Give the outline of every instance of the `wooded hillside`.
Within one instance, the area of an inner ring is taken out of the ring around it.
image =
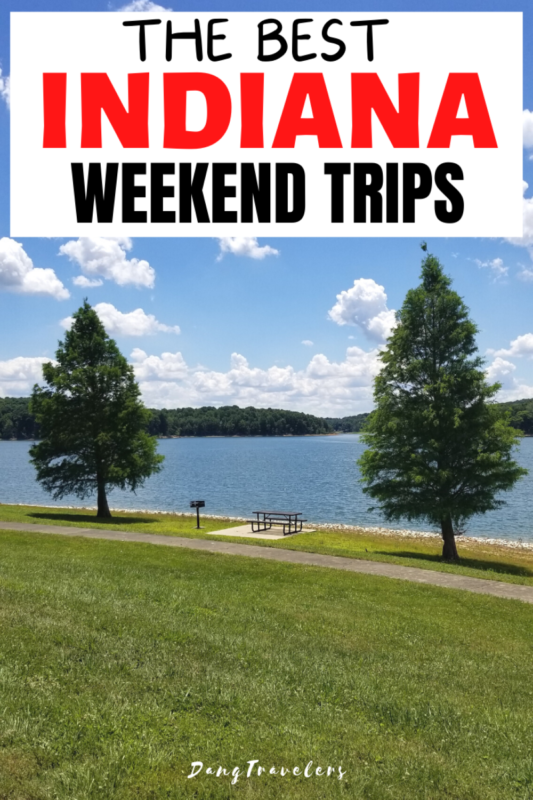
[[[14,439],[22,440],[38,438],[38,426],[34,418],[29,411],[29,398],[11,398],[0,398],[0,438],[5,440]]]
[[[337,432],[359,432],[362,428],[366,420],[369,416],[369,413],[362,413],[362,414],[340,418],[325,418],[325,421]]]
[[[211,407],[174,409],[152,410],[152,420],[149,427],[150,434],[162,436],[265,436],[302,435],[331,433],[332,429],[325,420],[315,416],[298,412],[273,409],[240,408],[236,405],[217,408]]]
[[[366,413],[340,418],[321,418],[313,415],[277,409],[257,409],[253,407],[224,406],[219,408],[212,407],[151,410],[152,417],[149,426],[149,432],[156,436],[269,436],[325,434],[335,432],[359,432],[370,414]],[[39,428],[29,410],[29,398],[0,398],[0,438],[6,440],[13,439],[24,440],[39,438]],[[529,435],[533,435],[533,398],[498,404],[509,412],[511,425]]]
[[[148,429],[151,434],[157,436],[264,436],[303,435],[332,433],[333,429],[325,420],[315,416],[298,412],[273,409],[240,408],[236,405],[217,408],[213,407],[151,410],[152,415]],[[0,398],[0,438],[5,440],[38,438],[38,427],[29,411],[29,398]]]
[[[533,399],[526,399],[516,401],[498,404],[510,413],[510,421],[512,426],[521,430],[527,435],[533,435]]]

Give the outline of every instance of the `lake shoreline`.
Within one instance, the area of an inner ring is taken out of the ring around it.
[[[356,525],[350,525],[339,523],[316,523],[308,521],[306,527],[317,531],[358,532],[387,537],[399,537],[409,539],[430,539],[438,541],[442,540],[441,534],[434,531],[424,531],[400,528],[388,528],[380,526]],[[533,542],[524,541],[520,538],[516,539],[504,539],[493,537],[461,535],[458,537],[458,544],[472,542],[476,544],[480,544],[519,550],[533,551]],[[118,508],[111,508],[111,512],[134,514],[154,514],[181,517],[192,517],[196,515],[190,513],[147,508],[146,509]],[[96,511],[96,506],[53,505],[18,503],[0,503],[0,507],[6,505],[28,508],[36,507],[53,509],[57,510]],[[247,517],[202,513],[202,517],[213,520],[247,522]]]

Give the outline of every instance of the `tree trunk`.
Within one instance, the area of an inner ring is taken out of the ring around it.
[[[457,552],[452,520],[449,514],[441,519],[441,528],[443,541],[442,560],[453,563],[458,563],[460,559]]]
[[[105,482],[102,480],[98,480],[97,507],[97,517],[110,518],[112,516],[110,512],[107,500]]]

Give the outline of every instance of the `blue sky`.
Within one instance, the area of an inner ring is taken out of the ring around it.
[[[0,5],[0,175],[0,396],[26,396],[39,378],[42,362],[52,358],[69,316],[86,297],[98,309],[106,327],[135,366],[146,403],[152,406],[252,405],[278,407],[341,416],[371,409],[372,380],[377,368],[377,353],[407,290],[418,283],[421,255],[419,239],[277,239],[243,240],[137,238],[130,240],[9,239],[9,11],[110,11],[119,9],[120,3],[66,0],[1,0]],[[502,400],[533,396],[533,200],[524,200],[524,239],[513,242],[497,239],[429,239],[429,249],[440,258],[480,329],[478,340],[480,351],[486,358],[489,377],[502,383]],[[383,4],[335,2],[336,11],[524,11],[524,109],[533,109],[533,13],[522,3],[388,2]],[[162,2],[158,5],[174,10],[221,11],[332,11],[325,2],[292,2],[288,8],[275,2],[210,2]],[[524,176],[527,199],[533,192],[533,115],[524,114]]]

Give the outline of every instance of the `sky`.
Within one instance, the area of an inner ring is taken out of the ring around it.
[[[140,238],[104,239],[10,238],[9,209],[9,63],[9,11],[284,11],[332,11],[326,2],[293,0],[287,7],[279,2],[218,2],[152,2],[137,0],[126,5],[99,0],[0,0],[0,397],[29,395],[33,385],[41,379],[42,363],[51,360],[73,313],[87,298],[134,367],[147,406],[160,408],[236,405],[292,409],[327,416],[344,416],[372,409],[372,383],[380,364],[378,357],[407,291],[418,284],[422,255],[419,238]],[[428,238],[428,249],[440,259],[479,328],[478,345],[490,380],[502,383],[499,400],[533,398],[533,77],[533,10],[523,3],[479,2],[337,2],[335,11],[524,11],[524,234],[522,239]]]

